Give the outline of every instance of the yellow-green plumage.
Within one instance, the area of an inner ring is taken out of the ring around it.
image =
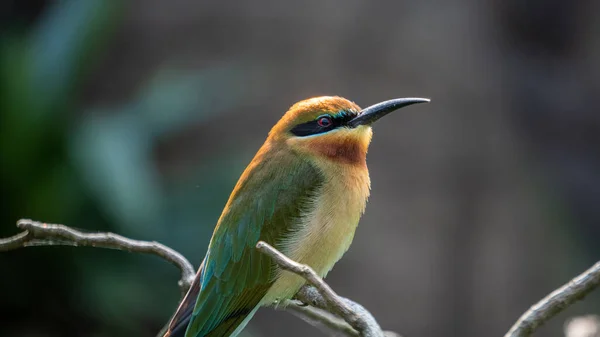
[[[369,195],[370,182],[366,162],[366,153],[371,137],[370,125],[332,127],[322,128],[319,119],[324,115],[334,123],[345,123],[359,114],[360,108],[353,103],[340,97],[318,97],[295,104],[272,129],[266,141],[241,176],[230,197],[217,224],[205,258],[193,285],[171,322],[167,337],[235,336],[245,325],[259,306],[291,298],[305,282],[302,278],[280,270],[269,257],[257,251],[255,247],[259,240],[265,241],[296,261],[309,265],[321,276],[325,276],[348,248]]]

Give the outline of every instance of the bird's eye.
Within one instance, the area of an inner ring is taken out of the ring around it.
[[[317,124],[321,127],[327,127],[331,126],[333,122],[332,121],[331,117],[326,116],[322,116],[324,117],[320,117],[317,121]]]

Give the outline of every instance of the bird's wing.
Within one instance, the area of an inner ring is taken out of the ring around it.
[[[201,264],[190,288],[184,297],[173,317],[171,319],[166,333],[163,337],[171,337],[184,336],[186,328],[189,323],[196,301],[196,299],[200,291],[200,276],[204,267],[204,260]]]
[[[230,336],[238,327],[243,326],[252,315],[273,281],[275,266],[269,257],[257,251],[255,247],[258,241],[262,240],[277,247],[280,240],[293,230],[294,225],[320,184],[320,175],[308,164],[299,163],[293,166],[296,172],[254,170],[244,174],[235,189],[214,233],[201,270],[194,283],[196,287],[190,292],[199,291],[193,311],[189,310],[190,306],[182,304],[178,310],[187,313],[183,315],[175,314],[179,323],[171,322],[172,327],[187,325],[186,337],[216,336]],[[193,300],[192,296],[187,295],[184,302]],[[185,321],[189,318],[189,326]]]

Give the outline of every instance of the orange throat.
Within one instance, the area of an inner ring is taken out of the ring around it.
[[[313,145],[313,151],[323,157],[331,161],[355,165],[359,165],[366,164],[366,152],[362,145],[358,142],[353,140],[345,140],[342,142],[336,142],[332,144],[327,142],[315,142]]]
[[[360,126],[359,128],[353,129],[342,129],[336,130],[327,134],[322,134],[316,137],[296,138],[292,138],[288,140],[288,144],[297,151],[310,155],[317,164],[321,163],[344,164],[355,166],[366,166],[366,157],[369,144],[371,140],[372,134],[371,128],[367,126]]]

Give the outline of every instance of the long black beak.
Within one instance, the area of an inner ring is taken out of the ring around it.
[[[413,104],[422,103],[426,103],[431,100],[424,98],[400,98],[386,101],[370,106],[362,110],[359,115],[348,122],[348,126],[352,127],[356,127],[360,125],[369,125],[384,116],[396,110]]]

